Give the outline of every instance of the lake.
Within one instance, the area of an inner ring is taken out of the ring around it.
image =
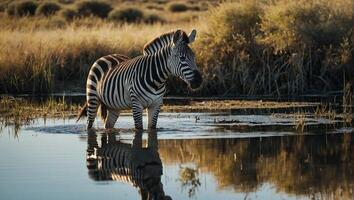
[[[233,115],[229,113],[162,113],[158,122],[159,129],[154,132],[135,133],[132,128],[134,119],[128,114],[123,114],[119,119],[114,130],[104,131],[98,119],[95,125],[98,130],[86,132],[84,120],[76,124],[75,119],[50,118],[46,119],[40,118],[18,129],[11,125],[1,127],[0,140],[0,198],[8,200],[15,199],[125,199],[288,199],[353,199],[354,179],[354,140],[351,127],[338,126],[335,120],[309,117],[304,119],[308,127],[302,132],[294,130],[296,122],[287,116],[265,115]]]

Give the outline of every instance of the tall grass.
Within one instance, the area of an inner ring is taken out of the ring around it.
[[[139,55],[144,44],[156,36],[172,29],[181,28],[187,31],[195,27],[198,31],[198,38],[192,46],[197,55],[197,63],[204,76],[204,88],[197,93],[201,95],[293,95],[313,93],[326,93],[330,91],[342,90],[345,76],[346,81],[353,82],[354,70],[353,51],[354,32],[353,2],[349,0],[337,0],[328,2],[321,0],[305,1],[280,0],[276,1],[240,1],[223,3],[206,12],[196,12],[188,11],[181,13],[159,10],[153,12],[167,17],[164,24],[126,24],[93,17],[83,18],[75,18],[75,13],[66,20],[58,15],[49,17],[10,17],[0,13],[2,19],[0,23],[0,92],[47,92],[56,87],[58,81],[78,81],[83,88],[89,66],[99,57],[107,54],[118,53],[134,56]],[[181,94],[186,92],[186,87],[181,86],[182,82],[172,82],[169,93]],[[202,16],[200,21],[192,18]]]
[[[73,26],[60,29],[47,30],[43,29],[36,30],[34,27],[26,31],[6,29],[1,30],[0,45],[0,91],[5,92],[23,92],[27,93],[48,92],[56,85],[54,81],[68,81],[79,80],[83,87],[89,69],[93,62],[100,57],[106,55],[114,53],[121,53],[131,56],[135,56],[141,54],[143,46],[148,40],[157,36],[161,33],[172,30],[173,26],[163,25],[158,24],[152,25],[131,25],[127,24],[117,25],[106,23],[100,25],[86,26],[76,26],[73,22]]]
[[[208,81],[204,91],[207,94],[231,95],[240,94],[251,95],[255,94],[270,95],[294,95],[308,93],[324,93],[342,88],[343,70],[351,71],[351,75],[354,71],[347,66],[353,66],[353,19],[353,2],[346,0],[338,0],[329,2],[320,0],[311,2],[303,1],[280,0],[275,2],[249,1],[242,1],[222,4],[211,12],[207,20],[208,30],[200,37],[196,46],[200,64]]]

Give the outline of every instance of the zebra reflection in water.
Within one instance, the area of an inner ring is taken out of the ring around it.
[[[150,132],[149,134],[147,147],[142,147],[142,132],[136,132],[132,144],[124,143],[118,140],[115,133],[102,134],[100,146],[99,144],[97,136],[94,130],[88,132],[88,139],[87,156],[86,158],[89,177],[96,181],[103,181],[112,180],[131,184],[138,189],[142,200],[169,200],[172,198],[165,195],[161,181],[162,169],[162,163],[158,151],[157,133]]]

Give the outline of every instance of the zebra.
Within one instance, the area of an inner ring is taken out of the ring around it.
[[[103,57],[97,60],[91,68],[87,79],[86,90],[86,104],[79,115],[78,120],[87,111],[87,129],[91,129],[99,106],[105,111],[102,116],[104,120],[104,127],[107,129],[113,128],[119,116],[120,110],[128,109],[132,108],[135,130],[143,130],[142,116],[143,109],[147,107],[148,117],[148,129],[156,129],[157,120],[163,101],[163,96],[166,90],[165,85],[166,79],[172,75],[181,77],[193,89],[199,88],[202,83],[202,77],[196,66],[194,52],[190,49],[189,44],[195,41],[196,33],[195,29],[188,35],[183,30],[178,30],[164,34],[156,38],[146,45],[143,51],[143,55],[138,56],[132,59],[125,56],[116,54]]]
[[[132,144],[124,143],[117,140],[116,133],[104,133],[101,137],[101,145],[98,144],[96,131],[90,130],[88,134],[86,159],[89,177],[95,181],[103,181],[112,180],[131,184],[138,189],[141,199],[169,200],[172,198],[164,193],[163,186],[161,179],[163,168],[161,160],[158,152],[157,137],[157,133],[150,132],[148,138],[148,145],[144,149],[142,146],[142,134],[140,133],[135,134]]]
[[[165,33],[155,38],[146,44],[144,46],[143,51],[143,55],[151,55],[155,53],[161,49],[162,48],[171,44],[173,39],[173,35],[174,35],[176,31],[172,31]]]

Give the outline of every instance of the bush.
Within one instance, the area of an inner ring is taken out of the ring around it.
[[[166,21],[159,16],[160,15],[154,14],[149,14],[144,17],[144,22],[150,24],[158,23],[162,23]]]
[[[209,52],[207,58],[219,58],[218,62],[225,62],[230,61],[230,55],[234,55],[235,53],[243,50],[249,46],[254,41],[255,35],[259,28],[258,24],[260,23],[262,13],[262,9],[255,3],[224,3],[216,9],[212,11],[207,20],[208,26],[208,34],[202,35],[198,42],[203,43],[203,45],[200,45],[202,51]]]
[[[102,18],[106,18],[113,8],[112,9],[111,5],[104,2],[98,1],[84,1],[77,4],[77,10],[79,15],[87,17],[88,16],[96,16]]]
[[[283,1],[276,4],[268,6],[263,17],[261,26],[264,33],[263,42],[273,47],[277,50],[287,50],[296,49],[300,47],[309,46],[319,47],[333,45],[338,46],[353,27],[353,15],[352,10],[344,8],[347,6],[334,6],[324,1],[319,1],[311,4],[304,1]]]
[[[218,94],[221,91],[226,91],[229,93],[234,93],[243,94],[251,89],[243,87],[250,85],[249,79],[253,79],[252,75],[254,71],[255,64],[251,54],[257,48],[254,42],[256,36],[259,29],[259,25],[263,11],[259,4],[255,2],[240,2],[238,3],[225,3],[213,10],[211,10],[206,21],[208,29],[204,34],[200,34],[196,43],[196,47],[197,59],[203,67],[207,85],[205,86],[210,90],[206,93],[214,93]],[[238,77],[241,71],[245,77]]]
[[[34,1],[20,1],[22,2],[17,2],[11,3],[7,9],[7,14],[11,16],[33,16],[35,13],[38,6]]]
[[[64,9],[60,11],[59,12],[59,16],[60,16],[66,20],[68,21],[72,21],[74,18],[78,17],[78,13],[75,10],[71,9],[67,8],[69,9]]]
[[[60,5],[56,4],[58,3],[50,2],[46,2],[42,4],[37,8],[36,13],[37,15],[41,15],[48,16],[53,15],[61,9]]]
[[[188,10],[188,6],[186,4],[182,3],[171,3],[169,6],[169,10],[172,12],[184,12]]]
[[[255,1],[251,2],[243,1],[232,3],[224,3],[209,13],[207,20],[207,30],[201,34],[195,44],[198,63],[202,68],[206,80],[204,93],[208,94],[239,95],[292,95],[308,93],[324,93],[343,88],[343,74],[353,74],[348,66],[352,66],[352,55],[353,43],[350,38],[353,28],[353,6],[344,0],[338,0],[334,2],[320,1],[312,2],[283,0],[266,4]]]
[[[129,23],[136,22],[140,22],[143,20],[144,14],[140,9],[136,8],[123,8],[125,9],[116,10],[112,11],[109,15],[109,20],[116,21],[128,22]]]

